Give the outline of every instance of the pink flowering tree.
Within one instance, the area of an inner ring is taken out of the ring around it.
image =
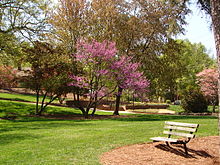
[[[213,112],[215,112],[215,106],[217,105],[218,97],[218,76],[217,69],[206,69],[196,75],[198,80],[198,82],[201,88],[201,90],[203,94],[211,104],[213,107]]]
[[[77,45],[77,53],[73,55],[76,62],[82,66],[81,73],[77,75],[71,75],[72,82],[68,85],[78,88],[78,90],[82,91],[80,94],[85,96],[86,95],[89,99],[86,106],[81,104],[79,97],[74,97],[74,105],[81,110],[84,116],[87,117],[92,106],[94,109],[92,114],[96,113],[95,112],[96,106],[102,99],[115,91],[116,85],[109,82],[109,78],[110,74],[109,69],[109,64],[111,64],[116,55],[116,49],[114,43],[105,41],[101,43],[94,41],[90,43],[83,41],[79,41]]]
[[[117,51],[114,43],[105,41],[101,43],[94,41],[88,43],[84,41],[80,41],[77,45],[77,53],[73,55],[76,61],[82,66],[82,70],[81,74],[75,75],[71,75],[72,82],[69,85],[77,88],[82,91],[81,95],[88,95],[89,99],[87,106],[81,105],[79,97],[74,97],[74,105],[81,110],[84,116],[87,117],[91,108],[94,107],[94,110],[92,114],[94,114],[96,106],[103,98],[115,92],[118,87],[118,92],[116,92],[116,107],[113,115],[119,115],[118,110],[119,110],[120,98],[123,91],[125,89],[131,90],[139,96],[143,96],[147,92],[146,88],[148,87],[149,83],[145,78],[142,73],[138,71],[139,65],[138,63],[133,63],[131,58],[126,56],[121,57],[117,55]]]
[[[144,98],[146,93],[147,93],[147,89],[149,85],[150,84],[148,80],[144,77],[142,72],[139,72],[139,63],[134,63],[132,62],[132,58],[125,56],[123,56],[117,60],[114,61],[110,67],[112,78],[113,78],[117,85],[118,91],[116,94],[116,104],[115,108],[114,115],[119,115],[119,108],[120,100],[123,90],[125,90],[125,89],[133,91],[135,95],[142,99]]]

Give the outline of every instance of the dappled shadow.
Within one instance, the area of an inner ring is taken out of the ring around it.
[[[206,158],[213,158],[213,156],[212,156],[205,151],[201,150],[197,150],[191,149],[187,147],[188,154],[185,153],[184,147],[179,145],[175,145],[175,147],[173,146],[168,146],[165,144],[158,144],[160,145],[156,145],[155,147],[162,150],[175,154],[181,156],[185,158],[197,158],[198,156]]]
[[[4,98],[0,97],[0,100],[15,101],[16,101],[28,103],[35,103],[33,102],[28,100],[15,97],[13,98]]]
[[[38,139],[42,137],[42,136],[33,135],[25,133],[10,133],[6,134],[1,134],[0,137],[0,146],[3,145],[5,145],[9,143],[14,143],[19,142],[23,140],[27,140]]]
[[[48,129],[52,129],[62,127],[74,127],[78,126],[87,125],[91,126],[94,123],[89,122],[89,123],[84,122],[80,122],[84,120],[68,120],[68,122],[67,122],[64,120],[47,119],[31,118],[27,118],[29,119],[24,120],[26,119],[11,121],[9,122],[11,123],[5,123],[3,127],[0,127],[0,133],[4,133],[12,131],[17,131],[17,130],[21,131],[34,130]]]

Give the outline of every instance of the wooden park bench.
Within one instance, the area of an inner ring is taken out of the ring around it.
[[[169,147],[169,143],[172,144],[183,144],[184,146],[185,153],[188,154],[186,144],[193,138],[195,138],[195,135],[192,133],[195,133],[197,130],[199,126],[199,124],[184,123],[176,122],[166,121],[165,124],[164,129],[165,129],[163,133],[168,135],[168,137],[157,137],[149,138],[155,142],[162,141],[166,142],[166,143]],[[171,135],[175,136],[173,137],[175,138],[171,138]]]

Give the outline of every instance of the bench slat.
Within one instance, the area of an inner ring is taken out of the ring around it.
[[[180,136],[189,138],[193,138],[196,136],[192,134],[185,133],[175,132],[165,131],[163,132],[164,134],[173,135]]]
[[[176,142],[179,140],[177,139],[170,138],[164,137],[154,137],[149,139],[152,139],[150,140],[157,141],[161,141],[172,142]]]
[[[163,127],[166,129],[171,129],[185,131],[192,132],[196,132],[197,128],[191,128],[183,127],[171,126],[167,125]]]
[[[184,123],[177,122],[173,122],[167,121],[164,123],[167,125],[180,126],[189,127],[196,128],[200,125],[198,124]]]

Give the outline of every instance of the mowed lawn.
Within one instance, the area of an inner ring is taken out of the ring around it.
[[[28,94],[18,94],[4,93],[0,93],[0,98],[5,99],[3,98],[8,99],[19,101],[32,102],[36,102],[36,95]],[[45,101],[49,102],[50,98],[48,97],[46,97]],[[41,101],[43,98],[43,96],[40,96],[39,100]],[[56,103],[58,103],[58,99],[57,99],[53,101]]]
[[[91,165],[99,164],[99,158],[101,154],[114,148],[130,144],[150,142],[149,137],[160,136],[163,129],[164,121],[175,121],[191,123],[199,123],[200,125],[197,134],[196,132],[197,137],[206,136],[218,135],[217,124],[218,120],[217,117],[205,116],[191,116],[159,115],[136,115],[135,117],[111,119],[93,120],[69,120],[45,119],[33,117],[28,117],[22,116],[34,111],[34,105],[4,101],[0,101],[0,114],[5,112],[3,111],[14,111],[18,114],[22,115],[15,120],[0,120],[0,164],[8,164],[37,165],[41,164],[45,165],[66,164],[82,165],[86,164]],[[70,108],[50,107],[48,111],[56,113],[60,112],[70,114],[77,114],[81,112]],[[102,111],[102,113],[98,112],[97,114],[104,114]]]

